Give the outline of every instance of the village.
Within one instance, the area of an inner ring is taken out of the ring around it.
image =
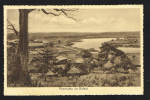
[[[126,86],[134,85],[136,85],[131,82],[130,78],[134,78],[129,75],[134,75],[131,73],[136,73],[140,74],[140,72],[139,55],[135,54],[126,54],[122,51],[116,48],[116,42],[114,41],[126,41],[126,44],[131,45],[132,45],[130,41],[127,42],[127,40],[121,39],[116,38],[116,40],[109,41],[105,43],[103,43],[101,47],[99,47],[100,51],[95,50],[94,48],[86,49],[79,48],[75,47],[72,47],[73,43],[60,40],[54,41],[50,41],[42,39],[37,39],[30,41],[29,42],[29,55],[28,70],[30,74],[32,82],[32,86],[38,87],[45,86],[70,86],[91,86],[89,85],[96,86],[107,86],[108,84],[112,86],[118,85],[120,83],[117,82],[124,82],[120,84],[125,84],[126,83]],[[118,75],[121,78],[125,78],[121,81],[117,80],[110,82],[106,85],[106,84],[108,80],[104,80],[110,78],[110,76],[114,78],[116,74],[116,73],[120,73],[120,76]],[[13,39],[15,40],[8,40],[8,43],[7,48],[10,49],[16,44],[18,43],[18,39]],[[95,80],[95,85],[91,83],[86,84],[86,81],[91,81],[90,77],[92,77],[99,80],[100,81]],[[139,44],[139,40],[137,43],[137,39],[134,39],[134,44],[137,45]],[[133,79],[137,85],[136,81],[140,80],[138,75],[138,78]],[[128,81],[127,84],[125,81]]]
[[[4,80],[4,95],[26,95],[32,96],[65,95],[129,95],[142,95],[144,90],[143,85],[145,85],[144,80],[144,64],[143,23],[143,4],[138,5],[115,5],[111,6],[107,5],[73,5],[69,6],[69,5],[64,6],[50,5],[43,6],[37,5],[28,5],[14,6],[4,5],[3,9],[4,21],[3,29],[4,41],[3,40],[4,50],[4,74],[3,72]]]

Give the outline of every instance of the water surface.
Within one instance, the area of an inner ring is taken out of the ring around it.
[[[90,39],[81,39],[82,42],[74,42],[73,41],[74,45],[71,45],[74,47],[86,49],[94,48],[96,50],[100,51],[99,47],[101,47],[101,44],[105,42],[111,41],[113,39],[117,39],[115,38],[94,38]],[[140,53],[140,48],[126,47],[120,47],[117,49],[119,49],[125,52],[126,53]]]

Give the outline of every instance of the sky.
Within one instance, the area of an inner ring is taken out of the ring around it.
[[[103,9],[99,8],[91,9],[82,9],[77,9],[79,10],[72,12],[68,12],[68,15],[76,19],[76,20],[71,19],[62,14],[59,16],[47,15],[45,14],[41,11],[36,10],[29,13],[29,20],[28,24],[29,29],[28,31],[32,33],[33,32],[114,32],[133,31],[140,31],[140,8],[113,8],[115,9],[107,8]],[[8,9],[7,12],[7,19],[14,25],[17,30],[19,30],[19,13],[17,9]],[[50,12],[59,13],[51,9],[49,10],[46,11],[52,11]]]

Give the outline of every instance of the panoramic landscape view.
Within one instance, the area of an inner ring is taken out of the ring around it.
[[[133,9],[129,8],[105,9],[78,9],[70,8],[58,9],[8,9],[7,12],[7,87],[141,87],[141,47],[141,40],[140,23],[140,11],[138,7]]]

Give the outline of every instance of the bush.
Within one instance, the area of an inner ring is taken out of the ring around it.
[[[21,86],[21,87],[26,86],[30,86],[31,84],[30,85],[31,80],[30,79],[30,75],[22,70],[21,66],[18,66],[18,62],[15,61],[15,57],[16,59],[15,55],[17,46],[17,43],[16,45],[12,45],[12,47],[8,49],[7,54],[7,85],[12,87],[16,87]]]
[[[135,74],[123,74],[119,73],[115,74],[94,74],[90,73],[89,75],[77,76],[69,78],[65,77],[57,78],[56,77],[49,80],[50,81],[44,82],[44,79],[42,83],[43,88],[44,86],[53,87],[59,87],[57,86],[62,87],[125,87],[136,86],[140,86],[140,84],[135,84],[140,81],[140,76],[139,76]]]

